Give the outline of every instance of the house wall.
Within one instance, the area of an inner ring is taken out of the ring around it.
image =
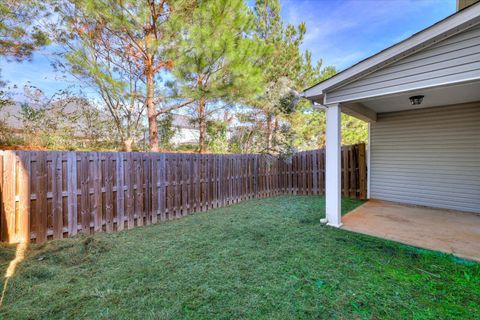
[[[457,0],[457,6],[456,4],[457,11],[461,10],[478,2],[480,1],[478,0]]]
[[[469,80],[480,79],[480,26],[476,26],[463,32],[431,46],[415,54],[409,56],[389,66],[368,75],[361,79],[327,93],[326,103],[332,103],[346,101],[351,101],[364,98],[407,91],[442,84],[461,82]]]
[[[373,198],[411,204],[474,212],[480,212],[480,102],[472,104],[449,106],[379,114],[377,123],[371,123],[370,170],[370,196]]]
[[[199,131],[198,129],[190,128],[177,128],[175,133],[171,140],[171,143],[175,145],[189,144],[193,144],[198,143],[199,135]]]

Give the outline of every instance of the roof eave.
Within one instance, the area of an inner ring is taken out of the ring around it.
[[[480,23],[480,2],[450,16],[398,43],[380,52],[361,61],[349,68],[303,91],[303,96],[308,99],[314,101],[318,101],[318,97],[322,97],[327,91],[342,86],[399,60],[444,39],[476,25]]]

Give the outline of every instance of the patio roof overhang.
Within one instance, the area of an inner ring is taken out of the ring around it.
[[[338,74],[305,90],[302,95],[315,105],[326,110],[326,212],[328,224],[337,227],[341,227],[341,160],[340,156],[341,144],[341,131],[340,114],[343,112],[368,122],[376,122],[378,113],[398,111],[452,104],[480,101],[480,65],[477,56],[480,52],[469,52],[469,57],[475,56],[468,70],[462,73],[446,73],[441,77],[430,76],[422,78],[420,68],[429,68],[427,62],[416,62],[416,68],[409,68],[415,73],[409,77],[414,80],[399,84],[396,80],[400,72],[391,71],[381,75],[380,80],[367,82],[364,80],[374,73],[390,67],[399,61],[410,57],[439,43],[480,25],[480,2],[452,15],[428,28],[415,34],[409,38],[366,59]],[[411,105],[409,97],[419,94],[425,96],[424,102],[420,105]],[[453,60],[459,58],[453,53],[452,60],[448,59],[443,63],[462,63]],[[477,30],[474,37],[468,41],[475,41],[479,39]],[[360,86],[368,87],[364,90],[354,90]],[[479,50],[478,43],[474,42],[475,50]],[[390,80],[393,85],[384,85]]]
[[[480,24],[480,2],[458,12],[417,33],[406,39],[380,52],[361,61],[349,68],[303,91],[302,96],[313,102],[324,105],[339,103],[351,102],[355,100],[366,99],[386,94],[397,94],[414,89],[422,89],[426,87],[434,87],[439,85],[434,83],[423,85],[419,85],[412,88],[397,88],[393,87],[391,90],[381,94],[372,93],[354,97],[349,97],[341,98],[333,96],[333,93],[341,88],[362,78],[376,71],[384,68],[400,60],[404,59],[437,43]],[[480,73],[468,79],[446,82],[441,85],[448,85],[471,80],[476,80],[480,79]]]

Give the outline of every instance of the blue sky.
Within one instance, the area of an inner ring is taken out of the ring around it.
[[[306,22],[307,32],[302,49],[311,50],[314,60],[323,59],[324,65],[334,65],[338,70],[342,70],[363,59],[425,28],[455,12],[455,0],[281,0],[282,6],[282,16],[286,22],[294,24]],[[62,74],[55,73],[50,64],[50,58],[47,50],[43,53],[35,54],[31,62],[17,63],[8,63],[0,59],[3,79],[8,80],[10,85],[21,87],[29,82],[37,86],[49,94],[76,83],[69,77],[65,78]]]
[[[315,60],[323,59],[325,65],[335,65],[338,70],[342,70],[365,58],[382,50],[437,22],[454,13],[456,4],[455,0],[316,0],[282,0],[283,10],[282,14],[285,21],[295,24],[306,21],[307,31],[303,47],[311,51]]]

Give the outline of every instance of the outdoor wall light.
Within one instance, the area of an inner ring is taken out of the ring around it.
[[[420,105],[422,103],[424,96],[422,95],[415,95],[417,96],[413,96],[409,98],[409,99],[411,103],[411,105]]]

